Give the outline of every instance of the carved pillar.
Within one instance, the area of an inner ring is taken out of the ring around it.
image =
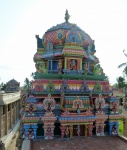
[[[65,58],[64,61],[64,69],[67,69],[67,58]]]
[[[80,70],[82,70],[82,59],[80,59]]]
[[[84,130],[85,134],[84,132],[85,136],[86,138],[87,136],[87,124],[83,125],[86,127],[84,127],[85,131]]]
[[[32,126],[34,134],[34,139],[36,139],[36,132],[38,127],[37,124],[33,124]]]
[[[28,139],[28,133],[30,126],[29,124],[25,124],[24,126],[25,132],[24,138],[27,139]]]
[[[109,122],[109,134],[112,135],[112,128],[114,123],[113,122]]]
[[[124,136],[127,137],[127,119],[125,117],[124,122]]]
[[[13,125],[13,115],[14,115],[12,111],[12,103],[8,104],[10,105],[10,125],[11,129]]]
[[[8,105],[5,105],[5,134],[8,134]]]
[[[77,63],[77,65],[76,70],[80,70],[80,60],[78,58]]]
[[[92,131],[94,126],[91,124],[89,124],[88,127],[88,137],[92,137]]]
[[[67,69],[70,69],[70,59],[68,59],[68,65]]]
[[[61,132],[61,137],[64,138],[65,134],[65,132],[66,126],[60,126]]]
[[[69,129],[70,129],[70,138],[74,137],[73,136],[73,125],[71,125]]]
[[[0,108],[0,119],[1,117],[0,126],[0,137],[2,136],[1,133],[2,129],[1,125],[2,127],[2,121],[3,123],[2,119],[3,113],[3,109],[4,105],[1,105]]]

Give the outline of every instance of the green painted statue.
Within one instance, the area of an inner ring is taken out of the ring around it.
[[[100,64],[96,64],[94,67],[94,71],[93,69],[94,75],[101,75],[103,71],[101,67],[100,68]]]
[[[35,67],[36,65],[37,72],[42,73],[48,73],[48,71],[45,67],[45,62],[41,61],[37,61]]]

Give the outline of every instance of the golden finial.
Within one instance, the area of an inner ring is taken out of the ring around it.
[[[70,17],[70,16],[67,9],[66,10],[65,16],[65,20],[68,24],[68,21]]]

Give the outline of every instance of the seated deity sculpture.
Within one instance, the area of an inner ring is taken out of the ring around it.
[[[115,102],[113,103],[112,112],[115,113],[117,112],[117,103]]]
[[[30,128],[28,132],[28,139],[33,139],[34,138],[34,134],[33,129]]]
[[[48,103],[48,106],[46,112],[50,114],[52,113],[51,104],[52,103]]]
[[[34,104],[32,103],[30,103],[28,107],[29,111],[29,114],[27,115],[34,115]]]
[[[76,60],[72,59],[71,61],[70,68],[72,70],[76,70]]]
[[[112,130],[112,135],[117,135],[117,132],[116,125],[113,125]]]
[[[97,135],[103,135],[104,134],[103,131],[103,127],[101,126],[99,126],[97,130]]]
[[[48,127],[46,133],[45,139],[53,139],[52,135],[52,131],[50,127]]]
[[[86,62],[84,65],[84,70],[88,70],[88,64]]]

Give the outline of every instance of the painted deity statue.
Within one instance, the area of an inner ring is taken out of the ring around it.
[[[84,65],[84,74],[87,75],[88,71],[88,64],[86,62]]]
[[[72,70],[76,70],[76,60],[72,59],[71,61],[70,68]]]
[[[58,63],[57,70],[58,68],[58,74],[62,74],[62,60],[60,59]]]
[[[69,137],[69,127],[67,126],[65,131],[65,135],[68,140]]]
[[[46,136],[45,139],[53,139],[52,135],[52,131],[50,127],[48,127],[46,132]]]
[[[80,114],[81,110],[80,112],[79,104],[77,104],[77,114],[80,115]]]
[[[80,125],[78,125],[76,129],[78,137],[79,135],[80,137]]]
[[[116,125],[113,125],[112,130],[112,135],[117,135],[117,132]]]
[[[102,67],[101,69],[100,64],[96,64],[94,67],[94,71],[93,69],[94,75],[101,75],[102,73]]]
[[[28,139],[33,139],[34,138],[34,134],[33,129],[30,128],[28,134]]]
[[[118,108],[117,102],[113,102],[112,107],[112,109],[111,109],[113,113],[116,113],[117,112],[117,108]]]
[[[36,68],[39,73],[48,73],[48,72],[45,66],[45,62],[41,61],[37,61],[35,65]]]
[[[34,104],[33,103],[29,103],[28,109],[29,113],[28,115],[34,115]]]
[[[97,133],[97,135],[104,135],[104,131],[102,126],[98,126]]]
[[[46,112],[50,114],[52,113],[51,104],[52,103],[48,103],[48,106]]]

